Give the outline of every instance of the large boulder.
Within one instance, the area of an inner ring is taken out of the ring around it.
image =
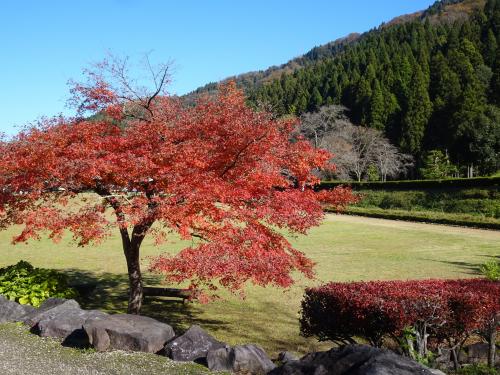
[[[76,301],[56,298],[46,300],[37,310],[25,317],[25,323],[30,326],[32,331],[43,337],[54,337],[63,339],[63,345],[72,346],[77,346],[79,347],[88,345],[88,338],[83,328],[84,322],[91,318],[102,317],[108,316],[106,313],[95,310],[83,310]]]
[[[108,316],[106,313],[96,310],[90,310],[76,309],[76,308],[61,312],[55,316],[51,316],[39,321],[37,325],[37,330],[41,337],[55,337],[63,339],[63,345],[70,346],[83,347],[88,345],[89,341],[86,333],[83,329],[83,324],[89,319]]]
[[[83,328],[88,336],[89,342],[97,351],[104,351],[112,349],[156,353],[164,349],[165,343],[175,337],[174,330],[168,325],[151,318],[137,315],[120,314],[103,317],[94,317],[89,319],[83,324]]]
[[[56,316],[68,311],[78,309],[76,310],[81,310],[80,305],[74,300],[70,299],[70,300],[59,298],[50,298],[45,301],[42,304],[39,308],[32,311],[31,313],[27,314],[23,320],[25,324],[32,328],[36,327],[40,321],[49,319]]]
[[[233,348],[227,347],[209,351],[207,355],[207,364],[210,370],[215,371],[228,371],[232,372],[259,375],[266,374],[276,367],[262,348],[256,345],[251,344],[247,345],[236,346]]]
[[[428,375],[433,375],[430,370],[416,362],[387,350],[372,347],[364,345],[350,345],[338,349],[335,348],[325,352],[321,352],[311,353],[296,361],[287,362],[282,366],[271,371],[270,374],[277,375],[325,375],[329,374],[342,375],[411,375],[415,374]]]
[[[22,305],[16,302],[9,300],[2,295],[0,295],[0,323],[13,322],[23,321],[26,315],[34,311],[36,309],[29,305]]]
[[[182,335],[165,344],[165,355],[176,361],[199,361],[204,359],[209,351],[224,348],[226,344],[217,340],[210,335],[197,325],[193,325]]]

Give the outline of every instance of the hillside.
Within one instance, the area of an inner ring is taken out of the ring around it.
[[[343,51],[344,47],[356,42],[362,35],[358,33],[352,33],[348,35],[326,44],[314,47],[303,55],[292,59],[286,63],[278,66],[272,66],[265,70],[249,72],[225,78],[223,81],[234,80],[240,88],[249,91],[264,83],[280,77],[282,73],[291,73],[295,70],[311,64],[318,61],[334,57],[338,54]],[[440,22],[450,22],[459,19],[467,18],[474,10],[483,8],[486,0],[445,0],[437,2],[426,10],[397,17],[390,21],[381,25],[381,28],[412,21],[416,19],[422,19],[429,18],[433,23]],[[184,96],[188,100],[194,99],[198,95],[216,90],[219,82],[211,82],[191,92]]]
[[[500,169],[500,43],[500,0],[442,0],[424,11],[402,16],[361,35],[354,35],[313,49],[304,55],[278,67],[259,72],[247,73],[233,78],[247,93],[250,103],[266,103],[280,115],[300,115],[305,112],[312,112],[325,105],[341,104],[350,109],[351,120],[358,124],[380,130],[404,152],[414,156],[417,167],[427,151],[437,149],[449,152],[452,162],[463,168],[471,164],[478,173],[487,174]],[[216,89],[216,83],[197,89],[189,98]]]
[[[315,47],[303,55],[295,58],[282,65],[274,66],[262,71],[256,71],[245,73],[239,75],[226,78],[222,82],[233,80],[236,82],[237,86],[243,89],[247,92],[251,91],[263,84],[278,78],[283,74],[290,74],[297,70],[320,60],[330,58],[342,51],[345,46],[356,41],[361,36],[357,33],[352,33],[347,36],[321,46]],[[191,92],[184,96],[184,100],[191,101],[200,95],[214,92],[220,82],[211,82]]]

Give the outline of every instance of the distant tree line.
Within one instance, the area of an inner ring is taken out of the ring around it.
[[[418,177],[425,160],[431,150],[441,150],[464,175],[488,174],[500,168],[500,0],[487,0],[484,9],[475,11],[465,20],[435,23],[426,19],[381,27],[366,34],[353,43],[343,46],[343,51],[332,58],[318,61],[256,87],[249,94],[249,101],[255,103],[269,103],[279,115],[301,115],[308,112],[316,112],[325,105],[342,105],[349,108],[349,117],[352,122],[381,132],[405,154],[411,154],[415,160],[414,177]]]

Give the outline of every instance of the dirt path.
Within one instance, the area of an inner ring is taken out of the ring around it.
[[[346,215],[326,214],[326,220],[330,221],[377,226],[380,226],[388,228],[414,230],[423,230],[437,233],[460,234],[464,234],[472,236],[477,236],[481,238],[500,241],[500,231],[471,228],[437,224],[413,222],[366,217],[362,216]]]

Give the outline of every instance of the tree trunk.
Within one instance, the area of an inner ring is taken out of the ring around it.
[[[152,213],[149,219],[140,224],[135,225],[130,236],[126,222],[126,218],[120,203],[117,198],[112,196],[109,190],[97,186],[96,193],[104,197],[115,211],[122,241],[122,246],[126,260],[129,280],[129,299],[127,313],[139,315],[142,304],[143,296],[143,285],[140,267],[140,247],[144,238],[154,222],[154,216]],[[156,206],[151,200],[151,194],[146,194],[149,200],[148,207],[152,211]]]
[[[455,372],[457,372],[460,366],[458,360],[457,346],[453,346],[455,347],[451,348],[452,356],[454,367]]]
[[[129,279],[129,293],[128,314],[140,314],[143,298],[143,284],[140,266],[140,249],[143,239],[155,220],[152,220],[141,224],[135,225],[129,238],[127,233],[126,240],[122,235],[124,247],[123,246],[126,259]]]
[[[361,182],[362,173],[358,172],[356,172],[357,181],[360,182]]]
[[[143,295],[143,285],[140,264],[139,254],[140,244],[137,244],[132,241],[128,246],[124,246],[124,253],[126,258],[129,281],[129,299],[127,312],[130,314],[139,314],[142,305]]]
[[[488,360],[488,366],[493,368],[495,366],[496,348],[497,325],[498,324],[497,319],[493,319],[493,322],[490,328],[489,333],[488,341],[489,345]]]

